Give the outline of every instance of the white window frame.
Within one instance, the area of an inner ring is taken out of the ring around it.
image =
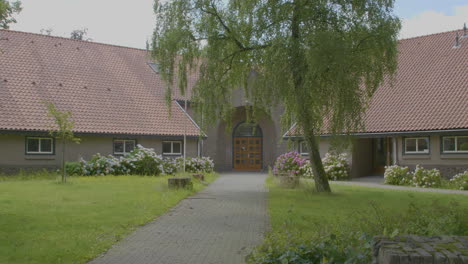
[[[162,144],[164,145],[166,143],[170,143],[171,145],[171,152],[164,152],[164,148],[162,148],[163,152],[163,155],[182,155],[183,144],[182,141],[163,141]],[[174,153],[174,143],[179,143],[180,145],[180,152],[178,153]]]
[[[113,149],[113,154],[116,155],[125,155],[131,152],[126,150],[126,142],[128,142],[132,141],[134,144],[134,150],[136,147],[136,140],[134,139],[115,139],[114,138],[112,147]],[[115,142],[117,141],[122,141],[123,143],[123,147],[124,151],[122,152],[115,152]]]
[[[299,151],[301,155],[309,155],[309,152],[305,152],[303,151],[304,147],[303,149],[303,144],[307,144],[306,141],[301,141],[299,144]]]
[[[404,153],[407,154],[429,154],[430,152],[430,138],[428,137],[406,137],[408,138],[404,138]],[[407,140],[416,140],[416,151],[407,151]],[[419,143],[418,143],[420,139],[426,139],[428,144],[428,149],[423,151],[420,151],[419,148]]]
[[[54,154],[54,139],[50,137],[26,137],[26,154],[45,154],[49,155]],[[39,140],[38,149],[38,151],[29,151],[28,146],[28,141],[31,139],[35,139]],[[41,151],[41,148],[42,140],[50,140],[51,142],[51,151]]]
[[[468,136],[443,136],[442,139],[442,152],[443,154],[460,153],[468,153],[468,151],[459,151],[458,148],[458,138],[468,138]],[[447,138],[454,138],[455,140],[455,149],[454,151],[450,150],[445,150],[445,140],[443,140]]]

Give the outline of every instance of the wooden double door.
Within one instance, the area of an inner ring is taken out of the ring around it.
[[[233,144],[233,154],[234,170],[245,171],[258,171],[262,169],[262,137],[234,137]]]

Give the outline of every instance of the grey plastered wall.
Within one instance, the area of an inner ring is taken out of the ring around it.
[[[346,149],[339,151],[348,154],[347,159],[351,170],[350,174],[351,178],[367,176],[371,175],[372,163],[372,146],[371,139],[360,138],[352,139],[352,146]],[[325,137],[321,137],[319,144],[319,148],[321,159],[331,150],[331,138]]]
[[[212,157],[215,163],[215,169],[221,171],[232,170],[233,168],[232,157],[233,151],[232,147],[233,133],[233,129],[240,123],[245,121],[245,112],[243,107],[238,107],[232,119],[232,123],[229,129],[226,123],[218,120],[217,125],[207,130],[207,138],[203,143],[203,155],[206,156]],[[279,117],[275,120],[266,116],[258,121],[258,124],[262,130],[263,136],[263,169],[266,170],[269,166],[273,166],[275,160],[277,156],[286,151],[286,145],[282,138],[281,130],[279,126]]]
[[[7,171],[12,171],[23,168],[55,168],[60,165],[61,157],[61,142],[56,140],[55,155],[27,155],[25,152],[25,135],[0,135],[0,170]],[[101,136],[82,136],[80,144],[68,143],[67,147],[66,156],[66,161],[78,161],[81,157],[87,160],[97,153],[104,155],[113,154],[113,138],[125,138],[123,137]],[[131,139],[136,139],[137,143],[147,148],[153,148],[157,154],[162,154],[162,141],[167,140],[182,140],[182,138],[147,137],[124,137]],[[187,140],[187,156],[197,156],[198,150],[198,139],[191,138]]]
[[[437,135],[429,135],[430,141],[430,154],[403,154],[403,143],[404,137],[397,137],[397,149],[398,165],[403,166],[407,166],[413,169],[419,164],[425,168],[431,169],[432,168],[436,168],[440,170],[444,177],[450,178],[451,177],[458,173],[468,170],[468,154],[443,154],[441,151],[441,136]]]

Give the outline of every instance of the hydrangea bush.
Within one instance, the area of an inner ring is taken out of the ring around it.
[[[396,185],[411,185],[412,183],[410,176],[409,168],[407,167],[402,167],[397,165],[393,165],[391,166],[387,166],[385,167],[384,178],[384,182],[385,184]]]
[[[301,169],[306,163],[306,159],[302,157],[301,156],[298,152],[292,151],[294,152],[291,152],[285,153],[279,156],[276,161],[273,170],[273,174],[277,175],[281,173],[288,173],[292,175],[297,176],[301,175]]]
[[[418,164],[413,172],[409,171],[408,167],[403,167],[396,165],[386,167],[384,178],[384,183],[394,185],[409,185],[417,187],[428,188],[432,188],[441,187],[442,179],[440,171],[436,169],[425,169]]]
[[[426,188],[430,188],[439,187],[441,184],[441,174],[439,170],[435,169],[425,169],[419,165],[417,165],[415,170],[412,174],[412,182],[414,186],[419,187]]]
[[[154,149],[148,148],[138,145],[132,152],[122,157],[118,158],[111,155],[107,156],[103,156],[99,154],[94,155],[88,162],[82,159],[80,160],[82,174],[86,176],[117,175],[129,174],[140,175],[154,175],[156,176],[162,174],[170,175],[174,174],[179,170],[183,170],[183,158],[172,159],[170,158],[164,158],[160,155],[155,153]],[[188,172],[212,172],[214,168],[214,163],[209,157],[193,158],[188,157],[186,163],[186,168]]]
[[[123,166],[118,158],[111,156],[112,155],[107,156],[103,156],[98,153],[92,157],[90,161],[86,161],[82,159],[80,161],[82,168],[81,170],[83,174],[87,176],[91,175],[95,176],[110,175],[108,174],[118,175],[123,174],[127,171],[127,167]]]
[[[314,176],[312,167],[311,162],[307,160],[304,164],[300,169],[301,176],[305,178],[313,178]]]
[[[349,173],[350,167],[347,160],[347,155],[346,153],[336,154],[327,153],[323,159],[322,160],[327,177],[331,180],[345,180],[349,178]]]
[[[214,163],[212,159],[208,157],[186,157],[186,161],[185,168],[186,172],[194,173],[198,173],[203,172],[208,173],[213,172],[214,168]],[[178,157],[180,158],[176,158],[175,163],[177,167],[179,170],[183,170],[183,161],[184,161],[183,157]]]
[[[450,181],[453,185],[455,185],[457,189],[464,190],[468,190],[468,170],[466,171],[458,174],[453,177]]]

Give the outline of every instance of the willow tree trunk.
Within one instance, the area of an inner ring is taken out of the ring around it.
[[[305,89],[303,80],[304,72],[307,70],[301,45],[300,36],[300,18],[301,8],[300,6],[301,0],[294,0],[294,8],[291,23],[291,36],[290,59],[290,64],[294,86],[296,106],[298,109],[297,113],[301,113],[297,117],[297,121],[300,125],[307,144],[309,148],[309,155],[312,165],[314,176],[316,190],[319,192],[331,192],[327,177],[324,170],[323,164],[320,157],[319,146],[315,135],[316,131],[313,128],[312,116],[309,109],[307,109],[307,101],[308,103],[307,93],[303,90]]]

